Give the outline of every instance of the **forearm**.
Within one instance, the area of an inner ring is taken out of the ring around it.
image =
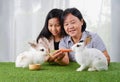
[[[106,50],[104,51],[103,52],[107,59],[109,65],[110,61],[110,57],[107,51]]]
[[[59,60],[60,59],[56,59],[55,62],[61,65],[68,65],[69,63],[69,59],[67,53],[63,58]]]

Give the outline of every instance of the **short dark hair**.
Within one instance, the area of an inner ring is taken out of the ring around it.
[[[76,16],[79,20],[83,19],[83,23],[82,27],[81,32],[84,32],[86,28],[86,24],[85,20],[84,20],[82,15],[80,11],[76,8],[68,8],[63,12],[62,19],[64,24],[64,21],[67,15],[71,13],[72,15]]]
[[[49,38],[53,35],[52,34],[49,30],[48,27],[48,23],[49,19],[54,18],[58,18],[60,22],[61,30],[61,36],[67,35],[66,34],[63,27],[61,20],[61,17],[63,13],[63,10],[61,9],[54,8],[56,9],[52,9],[47,15],[44,26],[39,35],[37,38],[36,42],[37,40],[37,44],[39,39],[39,38],[46,37],[44,38],[51,39]]]

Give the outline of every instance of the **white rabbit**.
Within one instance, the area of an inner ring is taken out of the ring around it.
[[[79,42],[81,43],[77,43],[71,47],[72,49],[75,53],[75,57],[76,61],[80,66],[76,71],[83,71],[84,69],[88,69],[88,71],[95,71],[98,70],[96,71],[107,70],[108,69],[108,65],[107,60],[103,53],[99,50],[94,48],[89,48],[85,47],[85,43],[83,42]]]
[[[31,49],[28,51],[24,51],[26,52],[21,53],[17,56],[16,61],[15,63],[16,67],[23,67],[24,68],[29,66],[29,64],[40,64],[44,63],[46,55],[47,55],[47,50],[45,49],[46,48],[41,45],[39,45],[32,43],[28,43],[31,45]]]

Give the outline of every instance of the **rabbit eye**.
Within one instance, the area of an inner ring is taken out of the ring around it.
[[[80,45],[77,45],[77,47],[80,47]]]
[[[44,51],[44,49],[40,49],[40,51]]]

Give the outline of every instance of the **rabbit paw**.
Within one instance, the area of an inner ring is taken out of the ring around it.
[[[81,70],[83,69],[79,68],[75,71],[83,71]]]
[[[96,69],[94,68],[88,68],[88,71],[96,71]]]

